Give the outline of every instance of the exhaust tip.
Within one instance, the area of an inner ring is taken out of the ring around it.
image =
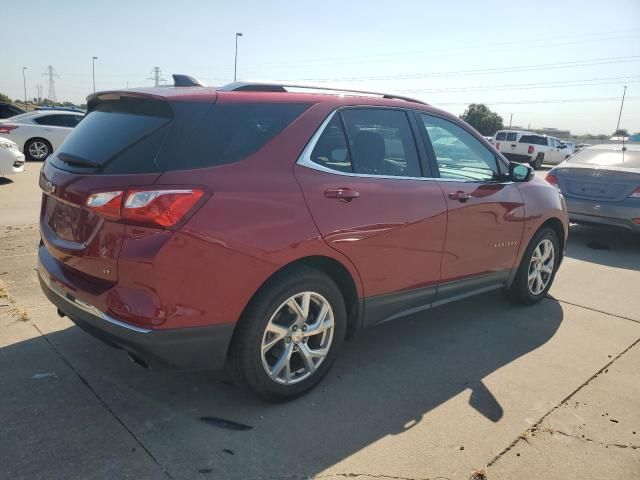
[[[130,360],[134,363],[146,369],[150,368],[146,362],[138,356],[135,354],[131,352],[127,352],[128,355]]]

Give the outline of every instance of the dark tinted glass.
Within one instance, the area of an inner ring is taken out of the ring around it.
[[[256,152],[283,130],[307,108],[310,104],[274,103],[230,103],[213,105],[202,118],[197,114],[190,114],[194,104],[173,105],[176,115],[175,126],[157,159],[157,164],[161,170],[191,169],[232,163],[243,159]]]
[[[547,141],[546,137],[541,136],[537,135],[524,135],[520,138],[519,143],[522,143],[538,145],[547,145]]]
[[[496,140],[501,141],[505,140],[506,138],[506,132],[499,132],[496,136]]]
[[[352,172],[352,164],[340,117],[339,115],[334,115],[332,119],[326,127],[315,146],[311,154],[311,160],[315,163],[324,167],[344,172]]]
[[[517,137],[517,134],[514,132],[510,132],[506,134],[506,141],[515,141]]]
[[[421,175],[415,142],[407,116],[404,111],[373,108],[346,109],[341,112],[350,146],[354,172],[358,173],[378,175],[417,177]]]
[[[573,164],[581,164],[608,167],[640,168],[640,150],[632,150],[628,149],[624,151],[621,148],[617,149],[584,149],[569,158],[567,162]]]
[[[50,160],[53,164],[62,169],[85,172],[90,166],[82,163],[83,159],[95,164],[94,173],[116,174],[129,173],[148,173],[197,168],[225,164],[240,160],[255,152],[281,131],[307,108],[308,104],[218,104],[187,102],[168,103],[155,101],[122,99],[101,103],[82,120]]]

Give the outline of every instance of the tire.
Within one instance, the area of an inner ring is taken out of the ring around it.
[[[47,140],[40,138],[32,138],[25,143],[24,152],[26,159],[32,161],[44,161],[51,154],[53,150],[51,144]]]
[[[543,163],[544,158],[544,154],[542,153],[538,153],[536,157],[530,164],[534,170],[536,170],[540,169]]]
[[[557,235],[554,230],[548,227],[543,227],[534,235],[523,256],[514,280],[511,286],[507,288],[506,292],[508,297],[515,302],[526,305],[535,304],[544,298],[552,284],[559,264],[560,256],[560,243]],[[553,259],[544,261],[545,250],[551,244]],[[540,277],[536,276],[533,280],[533,285],[530,284],[530,273],[537,271]],[[538,256],[538,247],[543,256],[541,260],[537,262],[534,260],[534,256]],[[544,269],[550,266],[552,268],[551,272],[545,272]],[[543,249],[542,245],[546,245]],[[543,282],[543,285],[538,282]]]
[[[335,360],[343,344],[347,325],[347,317],[344,299],[337,285],[325,273],[307,268],[301,268],[291,272],[285,272],[275,277],[251,300],[240,320],[230,346],[229,363],[236,381],[267,401],[280,402],[295,398],[310,390],[320,382]],[[305,295],[309,295],[307,320],[290,306],[292,300],[299,306],[299,313],[303,311]],[[329,305],[323,322],[317,322],[323,305]],[[319,352],[326,352],[325,357],[312,357]],[[290,367],[279,368],[283,363]],[[289,358],[288,363],[282,358]]]

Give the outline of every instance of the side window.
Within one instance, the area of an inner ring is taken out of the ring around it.
[[[504,141],[506,138],[506,132],[498,132],[496,136],[496,140],[499,141]]]
[[[52,115],[48,115],[44,116],[34,119],[35,122],[41,125],[53,126],[64,127],[74,127],[78,124],[75,120],[73,115],[57,114]]]
[[[548,140],[550,148],[551,147],[555,148],[556,146],[555,140],[554,139],[549,137]]]
[[[441,178],[465,181],[488,181],[496,179],[499,173],[497,162],[493,153],[471,134],[457,125],[447,120],[429,115],[421,114],[421,118],[433,147]]]
[[[48,115],[40,117],[34,119],[33,121],[38,124],[41,125],[54,126],[58,126],[57,119],[58,115]]]
[[[516,141],[517,135],[517,133],[515,132],[510,132],[506,134],[506,141]]]
[[[343,172],[352,172],[352,164],[344,132],[339,114],[335,114],[320,136],[311,154],[311,161],[324,167]]]
[[[82,118],[81,116],[77,115],[66,115],[62,116],[64,117],[61,121],[61,126],[64,126],[74,128],[79,122]]]
[[[377,175],[417,177],[421,175],[415,141],[406,112],[399,110],[376,108],[356,108],[341,110],[351,155],[353,171],[357,173]]]

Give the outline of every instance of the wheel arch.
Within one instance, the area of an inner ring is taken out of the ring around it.
[[[563,224],[561,220],[555,217],[551,217],[541,224],[541,225],[536,232],[543,228],[548,227],[552,229],[556,234],[558,238],[560,245],[559,253],[560,257],[559,262],[561,262],[564,256],[565,240],[565,232]]]

